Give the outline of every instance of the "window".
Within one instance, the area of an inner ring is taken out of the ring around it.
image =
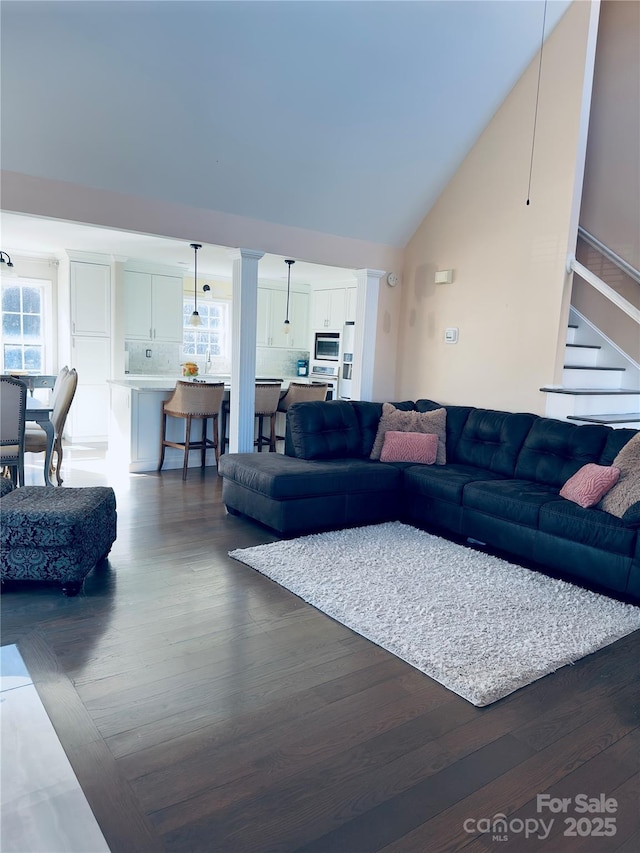
[[[4,371],[23,370],[32,373],[42,373],[45,368],[45,345],[46,341],[45,314],[46,292],[44,283],[25,279],[18,279],[2,285],[2,359]]]
[[[183,299],[183,356],[195,359],[201,359],[218,357],[229,358],[230,330],[229,326],[230,318],[229,303],[224,301],[199,301],[197,309],[203,325],[197,327],[191,326],[189,321],[193,312],[193,299]]]

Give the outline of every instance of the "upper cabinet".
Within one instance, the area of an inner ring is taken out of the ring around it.
[[[109,337],[111,328],[111,305],[110,266],[101,264],[75,261],[71,261],[70,267],[71,323],[71,334],[80,336]]]
[[[124,271],[125,338],[133,340],[151,340],[169,342],[182,342],[183,330],[183,286],[181,277],[126,270]]]
[[[312,292],[311,323],[313,331],[330,329],[340,331],[345,323],[345,306],[346,300],[345,287],[332,289],[316,290]]]
[[[284,323],[286,316],[286,289],[261,287],[257,290],[257,335],[256,340],[257,346],[265,346],[282,348],[305,349],[309,348],[309,294],[292,290],[290,294],[289,309],[290,330],[288,334],[284,334]]]
[[[356,318],[357,287],[347,287],[345,293],[345,322],[355,322]]]

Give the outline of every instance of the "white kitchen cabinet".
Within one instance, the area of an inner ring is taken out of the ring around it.
[[[172,342],[182,343],[183,329],[183,286],[181,277],[125,270],[124,281],[125,339],[136,340]]]
[[[258,346],[301,349],[308,347],[309,334],[308,317],[309,294],[291,290],[289,306],[290,331],[288,335],[283,331],[286,314],[286,290],[260,287],[257,293],[257,335],[256,342]]]
[[[312,303],[311,314],[313,331],[328,330],[341,331],[345,321],[345,287],[341,288],[316,290],[312,294]]]
[[[355,322],[356,318],[357,287],[347,287],[345,294],[345,322]]]
[[[71,334],[106,338],[110,337],[111,321],[111,287],[110,266],[102,264],[72,261],[70,265],[71,327]]]
[[[109,417],[109,389],[107,382],[110,376],[110,342],[109,338],[73,336],[72,341],[71,356],[72,366],[76,368],[78,375],[78,383],[75,396],[68,415],[65,433],[71,442],[86,441],[101,441],[106,439],[108,433]]]

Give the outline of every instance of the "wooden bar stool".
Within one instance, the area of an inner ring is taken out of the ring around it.
[[[189,450],[201,450],[201,469],[205,467],[207,449],[215,449],[216,465],[219,459],[218,418],[224,392],[224,383],[197,383],[178,381],[171,397],[162,403],[162,431],[159,463],[157,471],[161,470],[164,461],[165,447],[173,447],[184,451],[184,458],[182,480],[187,478]],[[185,440],[181,442],[167,440],[166,435],[167,416],[185,419]],[[191,441],[191,427],[193,419],[202,421],[202,436],[200,441]],[[207,438],[207,422],[210,417],[213,423],[213,439]]]
[[[254,407],[255,417],[258,421],[257,437],[253,443],[261,453],[263,445],[269,445],[269,452],[276,452],[276,433],[275,422],[277,409],[280,398],[281,388],[281,382],[255,382],[255,403]],[[230,400],[224,400],[222,407],[222,424],[221,437],[222,453],[224,453],[228,439],[226,434],[228,417],[230,409]],[[270,418],[270,433],[269,437],[263,435],[263,424],[266,417]]]

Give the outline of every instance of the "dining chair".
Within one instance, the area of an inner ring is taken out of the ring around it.
[[[182,479],[186,481],[190,450],[201,450],[201,470],[205,467],[207,449],[215,449],[216,466],[219,458],[218,418],[224,392],[224,383],[189,382],[177,381],[170,398],[162,403],[162,429],[159,464],[157,470],[161,471],[164,461],[166,446],[183,450],[184,454]],[[183,419],[185,423],[185,437],[183,441],[173,441],[166,438],[167,416]],[[201,440],[191,441],[191,428],[193,420],[202,420]],[[212,438],[207,438],[207,427],[208,419],[212,419]]]
[[[257,421],[257,436],[254,442],[254,447],[257,447],[258,452],[262,452],[263,446],[268,445],[270,452],[276,452],[276,414],[281,392],[281,382],[255,382],[254,414]],[[229,440],[226,434],[226,428],[230,407],[230,400],[224,400],[222,410],[223,414],[222,421],[222,437],[221,441],[222,453]],[[263,435],[264,421],[268,416],[270,425],[269,436]]]
[[[58,486],[62,485],[61,469],[63,457],[62,438],[67,417],[76,392],[78,378],[76,369],[69,369],[65,367],[59,372],[52,394],[52,411],[50,417],[54,431],[54,440],[51,464],[50,476],[55,474]],[[26,427],[24,447],[26,452],[36,453],[47,452],[47,436],[44,430],[38,425]]]
[[[51,392],[50,402],[51,406],[54,406],[56,399],[59,394],[61,389],[64,385],[65,379],[69,372],[69,368],[65,364],[60,370],[57,375],[53,388]]]
[[[24,486],[24,455],[25,433],[25,416],[27,393],[27,385],[21,380],[11,376],[0,376],[0,466],[8,468],[11,473],[11,479],[20,486]]]

